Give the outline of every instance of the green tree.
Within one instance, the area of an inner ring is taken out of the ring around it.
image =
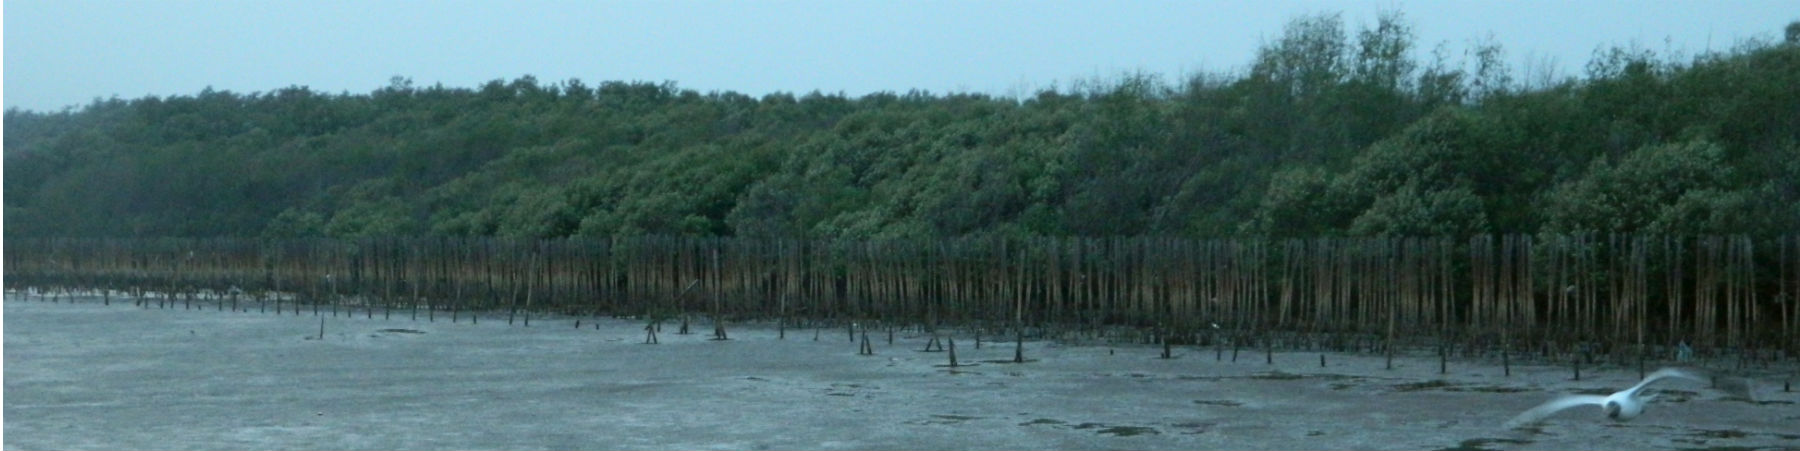
[[[1426,191],[1414,182],[1378,198],[1352,222],[1349,231],[1351,235],[1376,236],[1468,236],[1490,232],[1484,201],[1466,186]]]
[[[1723,161],[1724,149],[1704,139],[1686,142],[1646,146],[1625,156],[1614,163],[1604,158],[1596,159],[1583,178],[1559,185],[1550,192],[1546,228],[1554,232],[1625,232],[1652,231],[1668,233],[1700,233],[1712,211],[1731,211],[1733,206],[1745,204],[1740,194],[1729,194],[1732,171]],[[1661,230],[1650,230],[1654,223]]]
[[[1344,205],[1341,198],[1333,197],[1330,177],[1319,168],[1303,168],[1283,169],[1275,174],[1254,216],[1244,227],[1244,232],[1276,238],[1285,238],[1333,235],[1335,230],[1341,230],[1345,222],[1355,211],[1354,206]]]
[[[883,92],[870,95],[700,92],[668,82],[543,82],[529,75],[467,87],[417,86],[402,76],[367,94],[329,94],[298,86],[245,94],[207,88],[191,95],[95,100],[84,107],[54,112],[6,111],[4,148],[5,236],[373,236],[403,234],[530,237],[662,235],[886,238],[1157,235],[1301,237],[1350,234],[1391,235],[1620,230],[1677,233],[1790,233],[1800,222],[1800,45],[1755,40],[1683,61],[1635,47],[1601,49],[1580,77],[1516,85],[1499,46],[1480,38],[1460,57],[1441,45],[1417,63],[1413,29],[1398,12],[1385,12],[1363,29],[1349,30],[1338,13],[1296,17],[1239,72],[1203,73],[1172,84],[1154,74],[1125,74],[1007,99],[967,93]]]

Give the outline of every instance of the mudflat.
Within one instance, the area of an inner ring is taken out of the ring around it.
[[[1259,350],[1221,361],[1211,348],[1176,347],[1172,359],[1161,359],[1161,347],[1056,341],[1026,341],[1023,363],[1011,363],[1015,344],[986,342],[979,350],[967,333],[955,335],[959,368],[948,368],[947,352],[921,352],[930,337],[916,332],[869,333],[874,355],[861,355],[845,329],[787,329],[783,340],[772,324],[730,324],[728,341],[712,340],[710,323],[695,324],[695,334],[678,335],[670,324],[648,345],[642,321],[559,317],[535,317],[529,327],[489,313],[477,324],[394,312],[392,319],[322,315],[315,315],[148,308],[84,297],[57,303],[8,296],[4,306],[4,449],[1338,449],[1796,449],[1800,441],[1800,393],[1783,392],[1782,382],[1796,378],[1794,366],[1754,370],[1756,400],[1743,400],[1686,380],[1658,383],[1664,399],[1630,423],[1605,420],[1598,408],[1571,408],[1530,429],[1504,429],[1510,417],[1561,394],[1610,392],[1636,383],[1637,368],[1586,368],[1579,382],[1562,366],[1516,365],[1508,377],[1497,364],[1452,360],[1442,375],[1435,356],[1401,356],[1389,370],[1383,356],[1335,353],[1299,352],[1275,352],[1272,365]]]

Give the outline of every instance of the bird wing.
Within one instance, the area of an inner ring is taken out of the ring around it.
[[[1680,377],[1689,381],[1696,381],[1696,383],[1712,383],[1712,379],[1706,379],[1706,374],[1685,368],[1679,368],[1669,367],[1651,372],[1651,376],[1645,376],[1642,381],[1635,386],[1631,386],[1631,392],[1635,392],[1641,388],[1662,379],[1669,379],[1669,377]]]
[[[1576,406],[1592,404],[1593,405],[1603,405],[1607,399],[1607,396],[1595,395],[1568,395],[1544,403],[1522,413],[1506,423],[1506,428],[1515,428],[1539,421],[1561,410]]]
[[[1710,381],[1704,374],[1691,370],[1672,367],[1665,367],[1651,373],[1636,385],[1624,391],[1634,394],[1652,383],[1665,378],[1679,378],[1691,380],[1703,383],[1710,383]]]
[[[1755,402],[1756,400],[1751,380],[1746,378],[1720,375],[1716,376],[1712,373],[1698,370],[1668,367],[1653,372],[1637,385],[1627,390],[1634,393],[1639,390],[1658,380],[1668,378],[1681,378],[1711,385],[1733,397]]]

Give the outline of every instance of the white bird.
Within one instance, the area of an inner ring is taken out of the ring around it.
[[[1699,372],[1675,368],[1662,368],[1650,374],[1639,383],[1627,389],[1606,396],[1596,395],[1574,395],[1564,396],[1545,403],[1524,412],[1506,423],[1506,427],[1515,428],[1540,421],[1562,410],[1583,405],[1596,405],[1602,408],[1607,417],[1615,421],[1628,421],[1642,414],[1647,404],[1655,399],[1655,395],[1646,396],[1642,392],[1649,385],[1659,380],[1674,377],[1706,383],[1710,380]],[[1748,386],[1743,380],[1725,380],[1722,388],[1732,389],[1734,393],[1749,399]],[[1742,393],[1736,393],[1740,389]]]

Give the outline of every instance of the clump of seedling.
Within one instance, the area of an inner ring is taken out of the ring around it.
[[[662,323],[671,319],[675,316],[673,309],[667,306],[656,306],[649,311],[645,316],[646,320],[646,324],[644,328],[646,335],[645,344],[658,344],[659,342],[656,335],[660,330]]]
[[[861,331],[861,342],[859,348],[859,355],[874,355],[874,352],[868,336],[866,328]]]

